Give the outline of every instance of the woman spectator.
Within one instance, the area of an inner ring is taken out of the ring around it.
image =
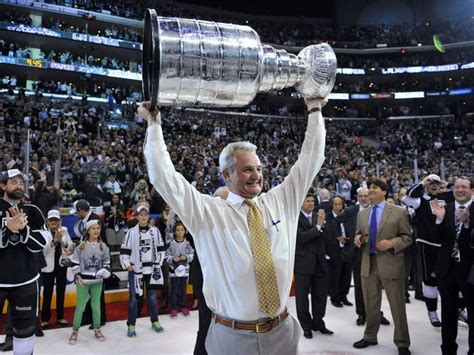
[[[48,328],[51,315],[51,303],[54,285],[56,284],[56,311],[57,323],[64,326],[69,324],[64,318],[64,301],[67,278],[67,268],[69,264],[68,256],[72,254],[74,248],[74,244],[71,239],[66,227],[61,226],[61,220],[59,210],[50,210],[47,215],[46,225],[52,236],[52,240],[47,244],[43,251],[47,265],[42,269],[43,295],[41,314],[41,328]]]

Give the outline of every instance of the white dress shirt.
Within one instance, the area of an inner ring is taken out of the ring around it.
[[[220,316],[243,321],[251,321],[268,317],[259,310],[254,261],[252,256],[247,219],[249,208],[244,202],[244,198],[233,193],[225,200],[198,192],[180,173],[176,172],[167,150],[160,123],[149,123],[144,149],[150,180],[157,191],[181,219],[194,238],[202,269],[204,281],[203,291],[207,304],[212,311]],[[324,161],[325,135],[324,119],[320,112],[310,114],[305,138],[299,158],[282,184],[254,198],[263,215],[269,238],[277,279],[281,304],[280,313],[285,309],[291,286],[294,261],[297,226],[300,209],[307,192]]]

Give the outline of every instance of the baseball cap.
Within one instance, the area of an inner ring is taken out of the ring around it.
[[[60,212],[57,210],[50,210],[47,215],[47,219],[60,219]]]
[[[437,175],[435,174],[431,174],[427,176],[427,179],[433,181],[438,182],[442,182],[441,178]]]
[[[183,265],[179,265],[175,270],[175,275],[179,277],[183,277],[185,275],[186,271],[186,267]]]
[[[139,205],[136,209],[137,214],[141,212],[142,210],[146,210],[149,214],[149,208],[147,206],[143,205]]]
[[[72,208],[69,213],[71,214],[75,214],[80,210],[89,210],[90,206],[87,200],[82,199],[78,199],[80,200],[75,201]]]
[[[1,181],[2,183],[6,183],[8,179],[18,176],[21,176],[25,182],[26,180],[27,182],[27,176],[17,169],[10,169],[1,173]]]

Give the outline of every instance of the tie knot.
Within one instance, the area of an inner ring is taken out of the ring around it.
[[[251,200],[253,199],[245,199],[244,202],[246,204],[251,207],[257,206],[256,205],[255,201]]]
[[[377,205],[373,205],[372,209],[373,207],[373,210],[376,210],[378,206]]]

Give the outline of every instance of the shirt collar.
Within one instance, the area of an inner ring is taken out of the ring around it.
[[[236,205],[237,207],[240,205],[244,204],[244,202],[245,198],[241,196],[229,191],[229,193],[228,197],[226,201],[227,201],[233,205]],[[256,197],[255,197],[251,199],[255,201],[256,201]]]
[[[376,206],[382,210],[383,210],[386,204],[386,200],[381,201],[380,203],[375,205]]]
[[[469,209],[472,202],[472,200],[469,201],[464,204],[460,204],[459,202],[455,201],[455,209],[457,209],[461,206],[463,206],[467,209]]]
[[[308,218],[312,217],[312,213],[311,211],[308,215],[303,209],[301,209],[301,213],[307,218]]]

